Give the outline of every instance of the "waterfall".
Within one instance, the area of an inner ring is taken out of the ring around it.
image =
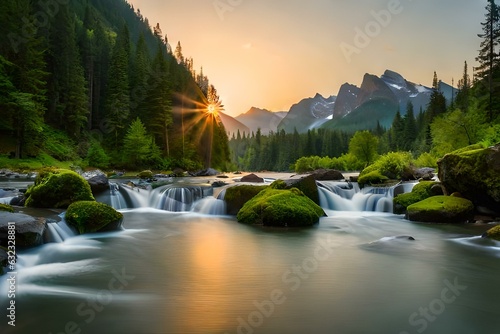
[[[226,215],[226,204],[224,200],[211,197],[206,197],[198,201],[193,204],[191,211],[203,214],[214,215]]]
[[[44,236],[45,242],[51,243],[51,242],[55,243],[59,243],[63,242],[68,239],[77,235],[74,229],[71,228],[66,222],[64,218],[64,212],[59,216],[63,219],[58,222],[47,222],[47,229]]]
[[[152,206],[158,209],[175,212],[179,212],[190,211],[194,203],[207,195],[204,187],[192,185],[182,186],[174,185],[176,186],[168,186],[161,188],[157,197],[156,195]]]
[[[325,209],[339,211],[358,211],[381,212],[393,213],[393,197],[399,194],[411,191],[415,183],[401,183],[395,186],[389,187],[368,187],[360,189],[357,183],[353,183],[334,181],[317,181],[321,206]]]

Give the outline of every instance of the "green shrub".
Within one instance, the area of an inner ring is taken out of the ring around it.
[[[100,143],[94,140],[91,144],[88,150],[86,157],[89,166],[94,167],[101,169],[105,169],[108,168],[110,159],[106,154]]]
[[[78,201],[71,204],[68,208],[65,215],[66,222],[70,225],[76,227],[80,234],[98,232],[96,231],[101,231],[107,227],[111,230],[120,225],[124,215],[110,206],[103,203],[91,201]],[[109,224],[114,224],[113,228],[109,228]]]
[[[438,159],[436,157],[429,153],[425,152],[420,155],[415,161],[415,165],[420,168],[423,167],[427,167],[436,168],[437,166],[437,161]]]
[[[408,152],[390,152],[378,158],[372,165],[368,166],[360,173],[358,182],[362,186],[369,183],[373,184],[376,183],[381,183],[388,179],[403,179],[407,175],[412,175],[413,161],[411,154]]]

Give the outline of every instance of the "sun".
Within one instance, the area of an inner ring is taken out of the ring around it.
[[[214,115],[214,116],[217,115],[218,111],[218,108],[216,104],[211,103],[209,104],[208,104],[206,109],[207,113]]]

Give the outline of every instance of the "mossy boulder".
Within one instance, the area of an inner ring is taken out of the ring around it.
[[[490,229],[486,232],[484,233],[483,237],[486,238],[494,239],[495,240],[500,241],[500,225],[498,225]]]
[[[6,204],[1,204],[0,202],[0,211],[13,212],[14,212],[14,208],[10,205]]]
[[[390,179],[386,176],[381,174],[382,173],[378,170],[374,170],[366,172],[365,172],[359,175],[358,180],[359,185],[362,187],[365,185],[373,185],[382,184],[388,180]]]
[[[149,179],[153,178],[153,172],[150,170],[143,170],[145,171],[141,171],[137,176],[141,179]]]
[[[121,229],[121,225],[123,220],[123,214],[106,204],[92,201],[79,201],[71,204],[68,208],[65,215],[66,222],[77,229],[80,234],[109,231],[117,230]]]
[[[285,186],[281,189],[287,189],[296,188],[302,191],[306,196],[312,200],[317,204],[320,204],[319,198],[319,194],[315,175],[310,175],[297,179],[290,179],[282,181]],[[275,183],[280,181],[280,180],[273,182]]]
[[[85,200],[94,200],[90,186],[84,178],[75,172],[68,170],[48,170],[40,173],[35,181],[34,185],[29,188],[26,193],[26,199],[25,206],[43,208],[66,208],[73,202]]]
[[[436,223],[463,223],[473,219],[474,211],[474,206],[472,202],[464,198],[448,196],[433,196],[411,205],[407,206],[407,218],[412,221]]]
[[[499,212],[500,204],[500,143],[495,146],[486,148],[477,145],[468,147],[448,154],[438,161],[439,172],[438,173],[439,178],[448,194],[459,192],[464,197],[472,201],[474,205],[488,208],[491,210]]]
[[[325,214],[319,206],[306,196],[297,188],[285,189],[276,189],[271,186],[259,193],[245,204],[238,213],[237,218],[240,223],[268,226],[293,227],[304,226],[311,226],[319,222],[319,218]]]
[[[238,186],[233,186],[226,189],[224,199],[226,203],[228,215],[236,215],[246,202],[247,202],[261,191],[269,186],[265,185],[259,186],[251,185],[236,185]]]
[[[398,194],[393,200],[394,206],[394,214],[402,214],[406,212],[407,207],[413,204],[435,195],[433,188],[434,186],[439,184],[439,182],[427,181],[421,181],[413,187],[412,191],[408,193]]]

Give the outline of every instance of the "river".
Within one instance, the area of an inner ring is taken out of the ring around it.
[[[411,223],[396,215],[378,212],[325,210],[328,214],[313,228],[297,229],[265,228],[239,224],[234,217],[186,212],[172,212],[144,206],[137,208],[120,210],[124,215],[124,231],[70,237],[19,253],[16,281],[16,327],[8,326],[5,316],[0,324],[3,333],[136,333],[209,334],[257,333],[270,334],[377,333],[411,334],[416,333],[497,334],[500,327],[500,243],[479,238],[485,228],[472,225],[432,225]],[[6,309],[7,275],[0,284],[2,310]]]

